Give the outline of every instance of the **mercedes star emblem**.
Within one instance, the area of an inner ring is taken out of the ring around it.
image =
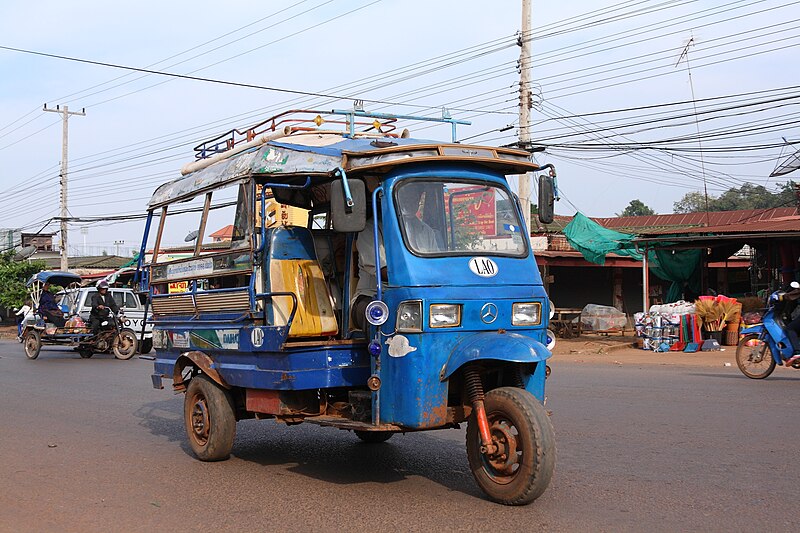
[[[486,303],[481,309],[480,315],[481,319],[484,323],[489,324],[493,323],[497,319],[498,313],[498,309],[496,305],[492,303]]]

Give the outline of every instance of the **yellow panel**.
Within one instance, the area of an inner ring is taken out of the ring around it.
[[[293,292],[298,297],[298,307],[289,333],[289,337],[313,337],[338,334],[338,326],[334,313],[329,292],[319,265],[313,260],[274,260],[270,260],[270,292]],[[291,313],[292,301],[287,297],[274,297],[273,302],[274,325],[285,325]]]

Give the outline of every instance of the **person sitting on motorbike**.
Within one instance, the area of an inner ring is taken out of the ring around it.
[[[65,321],[63,312],[56,302],[54,296],[50,291],[50,283],[45,282],[42,288],[42,292],[38,308],[39,312],[47,322],[51,322],[57,327],[64,327]]]
[[[795,307],[792,313],[793,319],[784,325],[786,334],[791,343],[795,354],[800,353],[800,314],[795,313],[800,309],[800,307]],[[790,286],[786,293],[782,295],[782,300],[793,301],[800,299],[800,289]]]
[[[101,323],[109,318],[109,311],[113,312],[116,318],[119,311],[118,305],[108,290],[109,284],[104,280],[97,282],[97,292],[93,294],[91,302],[90,323],[91,329],[93,334],[97,335],[100,330]]]

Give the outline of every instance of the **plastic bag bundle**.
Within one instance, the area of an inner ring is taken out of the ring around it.
[[[583,309],[581,315],[582,328],[588,331],[600,331],[623,330],[627,323],[627,319],[626,315],[614,307],[592,304],[588,304]]]

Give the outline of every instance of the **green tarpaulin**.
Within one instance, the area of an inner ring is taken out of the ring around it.
[[[604,266],[606,254],[613,253],[642,261],[642,256],[633,242],[636,236],[615,231],[602,226],[580,213],[576,213],[572,220],[564,229],[564,233],[571,246],[582,254],[586,260]],[[656,248],[648,250],[648,261],[650,270],[661,279],[672,282],[666,298],[666,302],[673,302],[681,298],[685,288],[693,294],[700,294],[700,250],[668,250]]]

